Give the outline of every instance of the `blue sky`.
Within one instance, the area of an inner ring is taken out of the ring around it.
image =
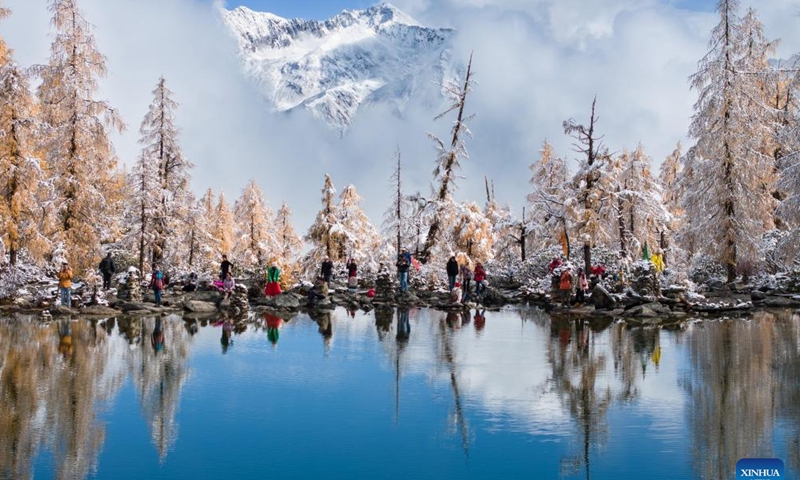
[[[286,18],[326,19],[345,9],[360,9],[388,0],[227,0],[226,4],[229,9],[241,5],[246,6],[256,11],[270,12]],[[668,0],[664,3],[670,3],[682,8],[691,10],[708,11],[713,10],[718,0]]]

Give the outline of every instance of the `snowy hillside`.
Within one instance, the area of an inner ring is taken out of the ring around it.
[[[245,7],[222,11],[225,21],[237,39],[246,74],[254,80],[275,110],[283,112],[302,107],[307,108],[316,117],[343,131],[352,123],[359,109],[370,104],[388,105],[395,112],[401,113],[411,100],[438,104],[440,92],[435,83],[452,77],[449,46],[453,30],[425,27],[390,4],[382,4],[365,10],[345,11],[325,21],[285,19],[272,14],[255,12]]]

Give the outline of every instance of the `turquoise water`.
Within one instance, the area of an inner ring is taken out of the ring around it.
[[[258,316],[242,326],[184,320],[180,317],[39,322],[25,319],[0,319],[0,478],[322,478],[343,479],[366,478],[721,479],[735,478],[734,464],[742,457],[778,457],[786,463],[786,478],[796,478],[800,462],[800,316],[790,312],[757,314],[754,318],[691,322],[680,329],[630,328],[618,323],[551,318],[538,310],[487,312],[463,317],[424,309],[375,315],[340,310],[314,320],[302,314],[286,322],[272,316]]]

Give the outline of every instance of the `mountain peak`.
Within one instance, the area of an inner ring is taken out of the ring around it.
[[[239,41],[240,52],[246,73],[256,82],[277,111],[288,111],[302,106],[316,117],[343,131],[353,120],[358,109],[367,104],[388,104],[396,111],[401,111],[412,98],[432,98],[427,86],[444,80],[445,72],[449,70],[451,30],[425,27],[390,3],[382,3],[363,10],[345,10],[327,20],[286,19],[272,14],[255,12],[245,7],[222,11],[223,19]]]

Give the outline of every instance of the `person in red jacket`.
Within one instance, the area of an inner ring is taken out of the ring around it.
[[[478,262],[474,270],[474,279],[476,283],[476,295],[480,295],[485,292],[486,287],[485,286],[486,273],[482,263]]]

